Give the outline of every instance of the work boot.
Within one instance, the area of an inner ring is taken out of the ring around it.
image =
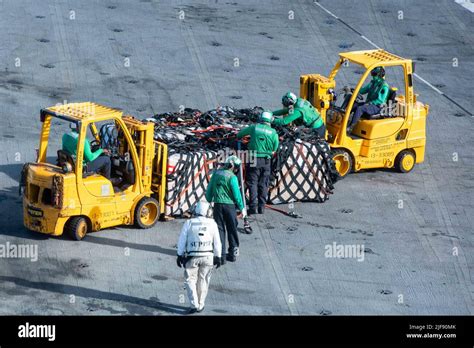
[[[250,206],[247,212],[247,213],[250,217],[250,215],[255,215],[256,213],[256,212],[255,208],[250,208]]]
[[[238,247],[234,247],[231,251],[230,249],[229,252],[226,257],[226,260],[230,262],[235,262],[240,253],[240,252]]]
[[[264,212],[265,208],[263,207],[258,207],[258,214],[264,214]]]
[[[253,233],[252,229],[250,225],[246,226],[244,226],[244,230],[245,234],[249,235]]]
[[[196,311],[199,313],[201,313],[204,309],[205,307],[204,306],[202,307]]]

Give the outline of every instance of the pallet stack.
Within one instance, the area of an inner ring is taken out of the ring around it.
[[[182,113],[169,113],[157,115],[146,120],[155,122],[155,139],[167,143],[169,149],[166,206],[166,216],[181,216],[189,213],[197,202],[205,199],[205,193],[212,171],[218,168],[222,153],[229,153],[236,148],[236,132],[256,120],[262,108],[244,109],[237,110],[229,107],[225,107],[203,113],[195,109],[187,109]],[[269,205],[302,201],[325,202],[333,191],[334,171],[329,155],[330,148],[326,141],[316,138],[312,135],[297,134],[286,128],[277,128],[280,138],[280,149],[272,161],[272,173],[268,201]]]

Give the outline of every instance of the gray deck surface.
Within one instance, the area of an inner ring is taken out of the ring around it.
[[[0,243],[38,244],[40,260],[0,259],[0,314],[180,314],[186,309],[182,270],[175,267],[175,246],[182,221],[159,223],[151,231],[119,227],[94,233],[79,243],[63,238],[51,238],[26,231],[22,224],[21,202],[16,191],[22,163],[34,160],[40,128],[39,109],[64,101],[92,101],[120,108],[141,118],[176,109],[181,105],[207,110],[219,105],[279,107],[280,96],[289,89],[298,92],[300,73],[329,73],[340,51],[375,48],[360,33],[374,44],[417,61],[416,73],[435,88],[415,78],[415,90],[420,100],[430,105],[426,161],[406,176],[387,169],[353,174],[336,185],[335,194],[324,204],[298,204],[296,208],[304,219],[291,219],[271,210],[253,222],[254,235],[241,235],[241,256],[235,264],[228,264],[213,273],[205,314],[364,314],[472,314],[474,310],[473,117],[474,99],[472,81],[474,66],[473,14],[453,1],[320,1],[321,7],[311,1],[175,1],[170,4],[156,1],[24,1],[0,0],[0,106]],[[365,260],[324,258],[324,245],[333,244],[365,244]],[[350,73],[341,74],[340,88],[347,81],[356,82]],[[184,11],[185,20],[178,19],[180,9]],[[294,11],[294,19],[288,19],[289,11]],[[397,18],[403,10],[403,21]],[[240,66],[233,66],[238,57]]]

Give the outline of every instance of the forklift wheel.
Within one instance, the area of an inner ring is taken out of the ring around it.
[[[138,203],[135,209],[135,225],[140,228],[145,229],[150,228],[154,226],[158,220],[159,216],[159,204],[157,200],[153,198],[149,197],[145,197]]]
[[[415,157],[413,153],[409,150],[404,150],[399,153],[395,162],[395,166],[398,171],[402,173],[407,173],[411,171],[414,167],[415,163]]]
[[[79,241],[83,239],[86,235],[87,234],[88,226],[86,219],[84,217],[76,216],[77,217],[72,217],[67,223],[65,227],[65,230],[71,239]]]
[[[353,160],[351,154],[347,151],[343,149],[334,149],[332,152],[332,158],[334,161],[336,169],[342,179],[344,177],[353,170]]]

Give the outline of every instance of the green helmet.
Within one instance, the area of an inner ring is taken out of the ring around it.
[[[230,156],[225,160],[225,164],[229,166],[232,166],[237,167],[241,165],[241,160],[237,156],[233,155],[231,156]]]
[[[263,122],[272,123],[274,118],[273,115],[274,114],[270,111],[266,110],[262,112],[259,117],[259,122]]]
[[[297,100],[297,96],[293,93],[291,92],[287,92],[282,98],[282,104],[286,107],[290,106],[295,104]]]
[[[371,70],[371,76],[373,77],[377,77],[384,78],[385,74],[385,70],[384,67],[377,67]]]

